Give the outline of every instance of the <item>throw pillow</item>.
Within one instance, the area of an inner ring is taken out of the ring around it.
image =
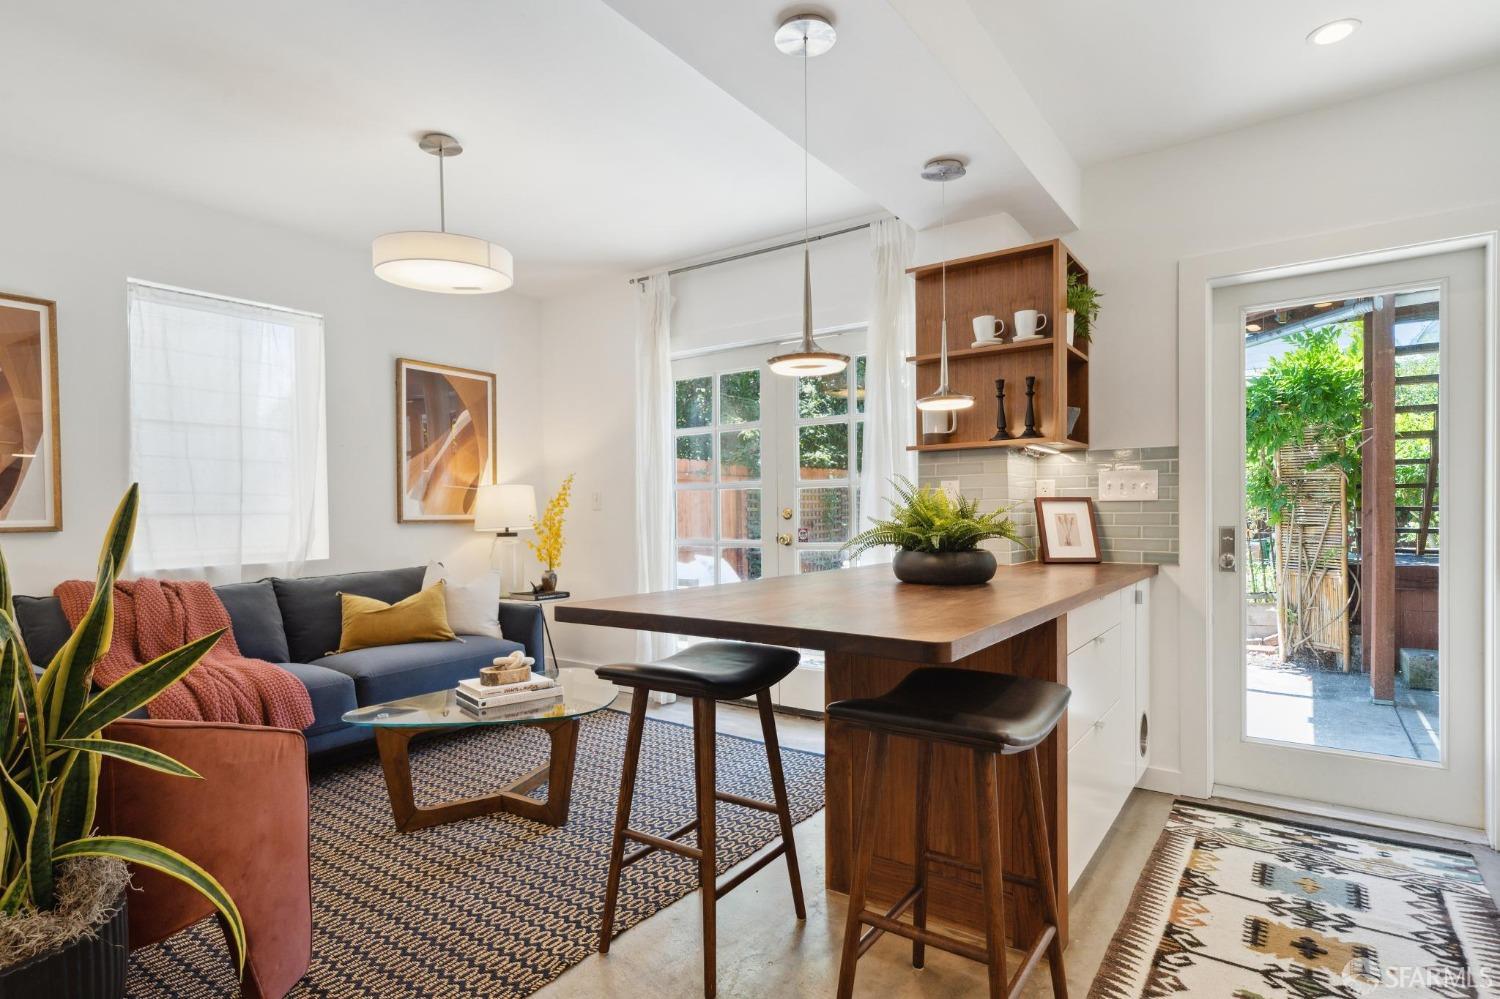
[[[479,635],[500,639],[504,638],[498,616],[501,580],[498,573],[492,573],[464,583],[453,581],[442,562],[431,562],[427,567],[423,582],[425,588],[441,581],[445,583],[445,598],[449,625],[459,635]]]
[[[440,582],[393,604],[373,598],[340,592],[342,627],[339,653],[373,647],[413,642],[453,640],[456,636],[448,621],[445,603],[444,584]]]

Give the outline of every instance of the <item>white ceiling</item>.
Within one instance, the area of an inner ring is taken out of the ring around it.
[[[5,3],[6,58],[0,62],[1,151],[52,162],[344,241],[359,254],[381,230],[436,227],[436,160],[416,149],[415,136],[436,128],[456,134],[467,150],[448,164],[448,226],[500,242],[517,256],[517,292],[543,295],[587,276],[676,260],[788,232],[802,224],[801,148],[597,0],[490,2],[483,0],[258,0],[254,3],[90,0],[78,3]],[[875,201],[814,160],[811,177],[814,224],[877,212]]]
[[[1500,3],[1495,0],[1235,0],[967,0],[1004,57],[1014,67],[1046,117],[1079,162],[1086,164],[1160,147],[1474,67],[1500,58]],[[1345,42],[1315,47],[1304,40],[1313,28],[1342,17],[1359,17],[1364,25]]]

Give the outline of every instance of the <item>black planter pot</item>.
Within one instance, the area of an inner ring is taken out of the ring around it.
[[[45,997],[68,997],[72,999],[119,999],[125,995],[128,954],[128,924],[125,894],[122,890],[114,914],[96,927],[93,938],[83,937],[60,949],[0,972],[0,999],[41,999]]]
[[[997,572],[997,563],[992,553],[981,548],[962,552],[930,553],[902,550],[897,552],[893,561],[893,570],[898,579],[908,583],[936,585],[973,585],[987,583]]]

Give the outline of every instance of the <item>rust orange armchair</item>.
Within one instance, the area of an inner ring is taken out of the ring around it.
[[[126,719],[109,726],[105,736],[162,751],[196,771],[204,779],[192,780],[106,760],[101,775],[97,820],[104,833],[146,838],[183,853],[216,877],[235,901],[244,920],[247,945],[243,994],[251,999],[284,996],[308,970],[312,944],[307,757],[303,734],[289,730],[223,723]],[[129,896],[129,933],[132,950],[153,944],[214,913],[212,906],[191,888],[148,869],[132,868],[134,883],[142,889]]]

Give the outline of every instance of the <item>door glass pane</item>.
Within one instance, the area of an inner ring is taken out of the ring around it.
[[[727,583],[756,580],[762,578],[763,549],[759,547],[726,547],[721,550],[721,559],[718,567],[720,583]]]
[[[713,491],[705,488],[695,490],[678,490],[676,494],[676,537],[686,539],[710,539],[714,537],[713,522]]]
[[[709,434],[680,435],[677,440],[676,482],[704,482],[712,480],[712,440]]]
[[[685,587],[714,585],[715,581],[714,573],[716,560],[712,548],[703,546],[679,546],[676,550],[676,585],[680,588]]]
[[[800,530],[807,532],[804,538],[799,531],[799,540],[811,543],[843,542],[848,540],[850,533],[851,513],[849,488],[808,488],[799,490]]]
[[[708,376],[677,380],[675,384],[675,424],[678,429],[709,426],[712,419],[712,378]]]
[[[865,412],[866,383],[866,357],[862,355],[856,359],[856,388],[857,410],[861,415]]]
[[[847,370],[838,374],[814,377],[803,376],[798,379],[798,415],[802,418],[814,418],[848,414]]]
[[[1438,293],[1435,289],[1254,310],[1245,319],[1247,572],[1244,733],[1248,738],[1415,760],[1440,760],[1438,627],[1439,513],[1437,446],[1440,332]]]
[[[836,423],[804,426],[798,430],[799,462],[799,479],[843,479],[848,477],[849,435],[849,423]]]
[[[799,551],[799,572],[804,573],[818,572],[842,568],[847,561],[839,550],[803,550]]]
[[[761,536],[761,489],[724,489],[719,491],[720,499],[720,539],[760,540]]]
[[[720,375],[720,423],[725,424],[756,422],[760,421],[760,370],[751,370]]]
[[[761,439],[759,430],[746,430],[720,433],[720,480],[724,482],[757,481],[761,476]]]

